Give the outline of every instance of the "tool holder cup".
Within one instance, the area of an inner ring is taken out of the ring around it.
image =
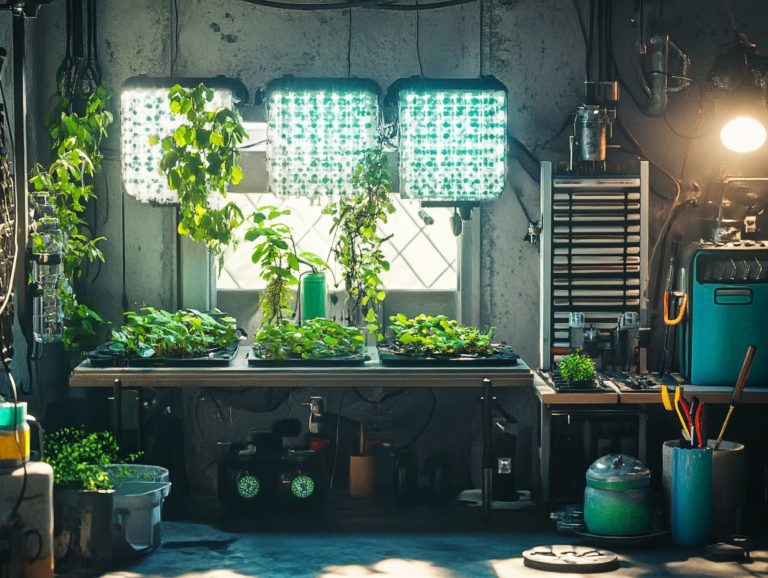
[[[671,535],[676,544],[688,546],[698,546],[707,544],[711,536],[712,469],[713,455],[712,448],[692,449],[681,447],[672,447],[672,488],[670,522]]]

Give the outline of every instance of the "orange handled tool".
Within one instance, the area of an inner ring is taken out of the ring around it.
[[[665,325],[670,326],[675,326],[680,324],[684,317],[687,308],[688,298],[687,292],[679,291],[672,292],[673,299],[681,298],[676,317],[672,318],[669,317],[669,299],[670,295],[668,291],[664,291],[664,301],[663,305],[664,321]]]

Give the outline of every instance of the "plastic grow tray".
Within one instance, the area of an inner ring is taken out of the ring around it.
[[[308,359],[295,358],[289,359],[269,359],[258,356],[253,349],[248,356],[248,363],[250,367],[303,367],[320,366],[324,367],[343,366],[360,366],[370,359],[369,356],[362,354],[350,354]]]
[[[382,365],[399,366],[446,366],[453,367],[476,366],[516,366],[520,357],[512,349],[506,346],[502,346],[493,354],[489,356],[462,355],[455,357],[443,356],[425,357],[413,356],[396,352],[388,346],[379,346],[379,357]]]
[[[238,342],[227,347],[208,350],[199,356],[186,358],[172,358],[152,357],[148,358],[128,357],[116,354],[108,349],[113,341],[108,341],[89,353],[88,358],[93,367],[209,367],[228,366],[237,353],[239,346]]]

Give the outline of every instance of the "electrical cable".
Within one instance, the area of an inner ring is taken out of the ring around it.
[[[432,405],[428,416],[426,420],[422,426],[418,431],[405,445],[406,447],[415,443],[424,433],[430,424],[435,414],[437,403],[437,398],[434,392],[433,388],[426,388],[432,399]]]
[[[409,388],[400,388],[393,390],[388,391],[384,394],[377,400],[373,400],[368,398],[363,395],[358,387],[352,387],[353,391],[358,398],[362,401],[371,405],[377,406],[383,403],[388,400],[399,396],[406,392]]]
[[[347,78],[351,77],[351,53],[352,49],[353,27],[352,16],[353,10],[350,8],[348,12],[348,31],[347,54]]]
[[[27,489],[28,477],[27,465],[21,443],[18,427],[18,394],[15,381],[10,368],[5,358],[5,355],[0,355],[0,360],[5,371],[11,393],[14,406],[14,421],[13,426],[16,445],[18,453],[22,460],[23,476],[21,488],[16,500],[6,519],[6,524],[13,522],[17,519],[19,508],[24,498]],[[5,349],[4,339],[0,331],[0,349]]]
[[[413,5],[389,4],[384,0],[351,0],[347,2],[309,3],[298,3],[270,0],[240,0],[244,2],[253,5],[280,9],[306,11],[329,10],[343,10],[356,7],[363,7],[377,10],[398,11],[417,11],[439,9],[477,2],[481,0],[441,0],[427,4]]]
[[[479,74],[478,76],[482,77],[484,73],[484,27],[485,19],[484,0],[479,0],[479,48],[478,52],[479,58]]]
[[[243,2],[254,5],[271,8],[276,8],[290,10],[308,11],[325,10],[344,10],[361,6],[380,4],[384,0],[351,0],[348,2],[331,2],[325,3],[321,2],[315,3],[298,3],[270,0],[240,0]]]
[[[421,77],[424,77],[423,65],[421,56],[420,45],[420,12],[416,10],[416,50],[419,68],[419,73]],[[415,0],[415,6],[419,6],[419,0]]]
[[[340,436],[340,425],[342,417],[342,412],[345,395],[347,390],[344,387],[340,400],[337,418],[335,442],[334,455],[332,469],[329,484],[329,488],[333,488],[337,466],[339,452]]]
[[[174,32],[172,47],[173,54],[172,54],[170,66],[171,70],[170,71],[172,77],[176,76],[176,68],[179,51],[180,30],[179,21],[179,15],[178,0],[172,0],[172,6],[174,13],[174,25],[173,34]]]

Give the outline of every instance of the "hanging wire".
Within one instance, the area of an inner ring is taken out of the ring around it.
[[[351,54],[352,48],[353,28],[353,24],[352,20],[353,16],[353,10],[350,8],[348,11],[348,31],[347,54],[347,77],[349,78],[351,75]]]
[[[420,47],[420,12],[416,10],[416,50],[419,68],[420,77],[424,76]],[[419,0],[415,0],[415,6],[419,7]]]
[[[294,3],[276,0],[240,0],[246,3],[259,6],[289,10],[307,11],[330,10],[343,10],[355,7],[364,7],[378,10],[399,11],[419,11],[446,8],[476,2],[480,0],[444,0],[417,5],[397,4],[388,4],[386,0],[352,0],[345,2]]]

